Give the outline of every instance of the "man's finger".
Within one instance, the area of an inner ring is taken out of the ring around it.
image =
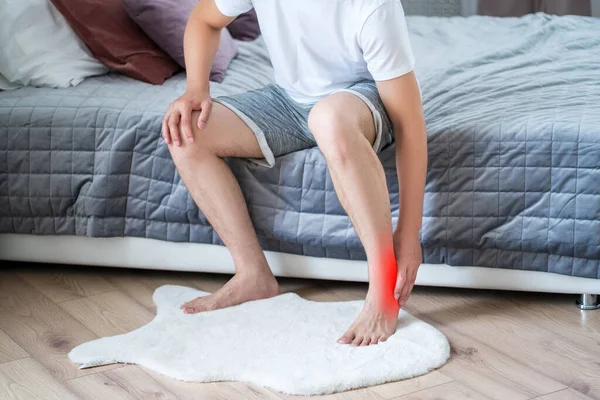
[[[192,112],[191,108],[184,108],[181,115],[181,128],[183,132],[182,132],[187,138],[190,142],[193,142],[194,140],[193,132],[191,122],[191,116]]]
[[[168,125],[169,114],[166,114],[162,121],[162,136],[166,144],[170,144],[170,135]]]
[[[204,101],[201,106],[201,110],[197,123],[199,128],[202,129],[206,126],[212,107],[212,101],[208,100],[209,101]]]
[[[170,116],[168,124],[170,132],[170,136],[175,145],[178,147],[181,145],[180,133],[178,127],[180,116],[179,112],[175,111]]]
[[[410,282],[407,277],[407,279],[405,281],[400,293],[399,304],[402,305],[406,302],[410,287]]]
[[[401,293],[403,287],[406,280],[406,271],[403,269],[399,269],[397,273],[397,278],[395,287],[394,292],[394,297],[397,301],[400,297]]]
[[[404,305],[407,301],[412,291],[414,284],[415,279],[414,272],[412,272],[407,278],[407,279],[402,289],[400,296],[400,305]]]

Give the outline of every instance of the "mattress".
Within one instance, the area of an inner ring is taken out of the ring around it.
[[[600,36],[600,19],[580,17],[554,17],[538,14],[516,19],[409,17],[408,22],[417,63],[416,71],[421,87],[428,126],[429,161],[421,238],[425,263],[536,270],[590,278],[600,278]],[[114,74],[88,79],[74,89],[23,89],[0,93],[0,233],[105,237],[132,236],[179,242],[223,244],[192,200],[181,181],[160,136],[160,123],[168,104],[185,90],[185,76],[177,75],[161,86],[153,86]],[[365,254],[350,221],[338,201],[322,155],[316,148],[282,156],[271,170],[237,158],[227,160],[240,183],[263,248],[274,251],[320,257],[365,260]],[[224,83],[211,85],[212,95],[229,94],[263,86],[273,78],[264,42],[240,43],[240,53],[227,73]],[[379,155],[387,175],[394,224],[398,217],[398,188],[392,144]]]

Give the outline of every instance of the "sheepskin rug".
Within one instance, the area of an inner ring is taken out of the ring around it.
[[[432,326],[402,311],[399,316],[397,333],[383,343],[374,346],[356,347],[337,344],[337,340],[359,314],[364,301],[332,302],[316,302],[306,300],[293,293],[286,293],[270,299],[254,301],[226,309],[195,314],[184,314],[180,307],[183,303],[208,293],[182,286],[166,285],[155,290],[153,299],[157,307],[157,316],[147,325],[125,334],[97,339],[75,347],[69,354],[70,359],[84,368],[115,363],[135,363],[175,379],[194,382],[235,381],[247,382],[289,394],[302,395],[326,394],[410,378],[424,374],[443,365],[450,356],[450,346],[444,335]]]

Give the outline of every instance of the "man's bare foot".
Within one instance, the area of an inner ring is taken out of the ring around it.
[[[206,311],[210,311],[224,308],[240,304],[248,301],[269,298],[279,294],[279,287],[277,281],[270,271],[267,273],[247,274],[236,274],[220,289],[216,292],[207,296],[199,297],[182,305],[181,308],[185,313],[190,314]]]
[[[369,290],[361,313],[357,319],[340,339],[338,339],[338,343],[343,344],[350,344],[353,346],[364,346],[377,344],[386,341],[389,337],[395,333],[398,318],[399,308],[398,302],[391,299],[381,301]]]

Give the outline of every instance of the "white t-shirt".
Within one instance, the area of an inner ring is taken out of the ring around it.
[[[414,58],[409,40],[404,13],[400,0],[214,0],[221,13],[227,16],[235,16],[255,8],[262,34],[273,64],[276,82],[295,100],[302,103],[316,102],[336,90],[346,88],[359,81],[366,79],[379,81],[392,79],[410,72],[414,69]]]

